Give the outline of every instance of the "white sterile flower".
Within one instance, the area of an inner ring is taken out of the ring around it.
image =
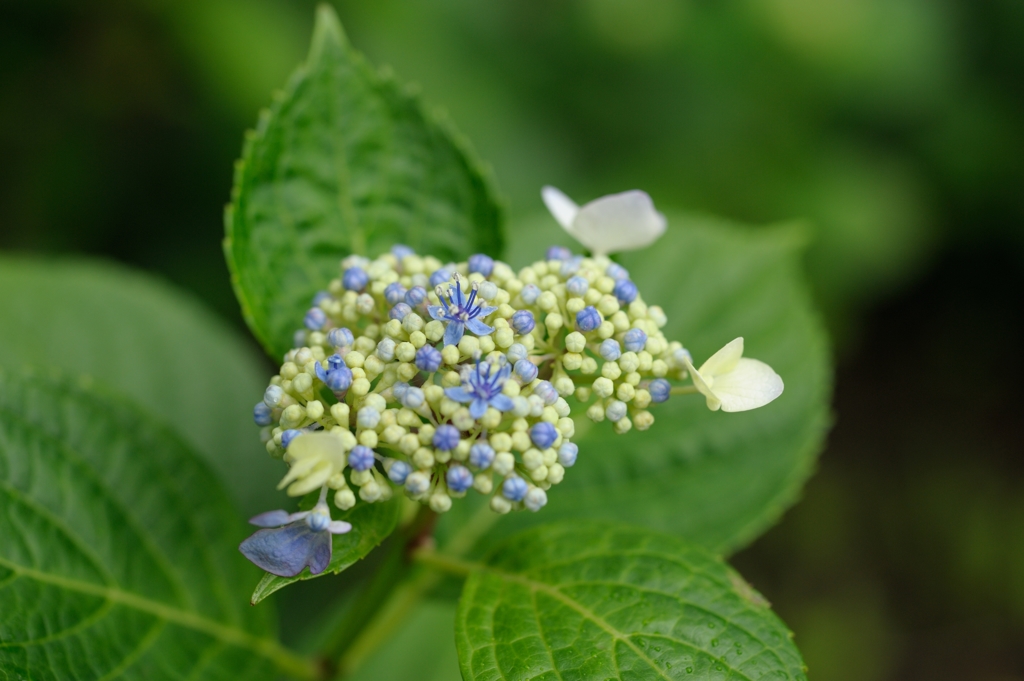
[[[714,411],[720,409],[727,412],[737,412],[750,410],[766,405],[782,394],[784,387],[781,377],[773,371],[771,367],[761,361],[742,357],[744,338],[740,337],[728,343],[708,359],[699,369],[695,369],[688,356],[683,357],[697,390],[706,397],[708,408]]]
[[[665,216],[655,210],[651,197],[643,191],[633,190],[601,197],[580,207],[562,192],[550,185],[542,188],[542,198],[555,219],[577,240],[596,256],[648,246],[664,233],[666,226]]]

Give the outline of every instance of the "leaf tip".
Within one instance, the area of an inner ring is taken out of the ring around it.
[[[313,38],[310,51],[309,62],[315,62],[324,45],[330,43],[340,46],[346,45],[345,33],[340,20],[335,10],[330,4],[320,3],[317,7]]]

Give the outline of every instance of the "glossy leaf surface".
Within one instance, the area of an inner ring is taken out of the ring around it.
[[[273,356],[280,356],[292,346],[292,338],[314,294],[340,275],[339,260],[347,254],[379,255],[398,242],[445,261],[464,259],[475,251],[498,255],[501,248],[500,211],[485,173],[448,123],[425,111],[419,100],[389,74],[377,72],[349,45],[334,11],[323,4],[318,12],[310,55],[248,136],[236,173],[232,202],[226,216],[225,252],[244,315],[253,331]]]
[[[717,679],[806,680],[801,659],[784,624],[771,611],[766,601],[733,571],[705,551],[676,538],[644,530],[593,523],[570,522],[538,527],[506,541],[484,566],[472,572],[466,583],[456,619],[456,642],[465,681],[521,681],[543,679],[659,680],[663,681]]]

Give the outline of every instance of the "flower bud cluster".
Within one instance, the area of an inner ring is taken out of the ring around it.
[[[686,378],[690,357],[680,344],[667,341],[661,330],[667,321],[660,307],[646,305],[624,268],[605,257],[584,258],[559,247],[548,250],[547,258],[517,271],[480,253],[459,264],[445,264],[400,246],[374,261],[352,255],[341,262],[341,275],[316,296],[291,349],[254,410],[254,420],[262,427],[267,450],[291,465],[280,486],[294,496],[329,488],[339,509],[389,499],[396,489],[442,513],[470,491],[490,496],[490,508],[502,514],[514,509],[539,510],[578,456],[568,398],[589,404],[587,415],[594,421],[610,420],[618,433],[649,428],[654,420],[649,407],[670,397],[669,379]],[[332,437],[301,437],[318,431]]]
[[[479,254],[460,264],[446,264],[399,247],[373,261],[354,256],[343,260],[341,276],[316,296],[295,341],[254,412],[254,420],[262,427],[267,450],[291,466],[281,485],[294,497],[325,487],[334,491],[334,503],[344,511],[358,502],[386,501],[396,489],[442,513],[471,490],[491,497],[490,507],[501,514],[514,509],[538,510],[547,503],[547,490],[560,482],[579,451],[571,441],[575,429],[567,402],[541,373],[551,368],[534,350],[545,337],[535,326],[539,310],[512,301],[523,286],[508,265]],[[331,439],[301,437],[314,431],[329,434]]]

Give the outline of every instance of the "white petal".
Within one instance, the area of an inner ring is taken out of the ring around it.
[[[599,198],[583,206],[575,217],[571,233],[596,256],[627,250],[642,248],[652,243],[665,232],[666,220],[662,214],[656,211],[649,195],[638,189]]]
[[[732,371],[716,377],[713,384],[714,393],[721,402],[722,410],[728,412],[746,411],[766,405],[781,395],[784,387],[781,377],[768,365],[758,360],[746,358],[740,358]]]
[[[579,206],[558,189],[552,186],[544,186],[541,192],[542,198],[545,204],[560,225],[573,235],[573,223],[579,212]]]
[[[707,382],[697,369],[693,367],[688,358],[684,358],[687,369],[698,391],[706,397],[707,405],[710,410],[716,411],[720,408],[722,404]]]
[[[700,371],[704,376],[713,378],[732,371],[743,354],[744,342],[742,336],[730,342],[711,356],[711,357],[702,364]]]
[[[330,522],[328,529],[331,534],[343,534],[351,531],[353,525],[344,521],[336,520]]]

